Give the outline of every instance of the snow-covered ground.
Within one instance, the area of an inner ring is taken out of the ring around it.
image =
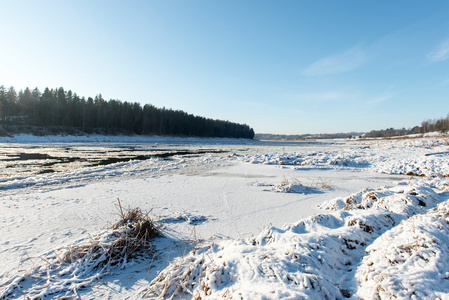
[[[171,298],[316,299],[435,298],[449,298],[449,217],[449,140],[441,136],[406,140],[338,141],[298,143],[239,140],[85,136],[36,137],[23,135],[12,138],[0,138],[0,163],[7,164],[14,151],[25,153],[47,153],[51,158],[64,152],[69,156],[72,150],[102,153],[121,147],[167,151],[188,149],[185,154],[93,166],[75,165],[49,173],[33,172],[43,164],[53,164],[53,160],[19,161],[8,167],[21,173],[4,172],[0,180],[0,299],[31,297],[78,297],[82,299]],[[119,265],[97,268],[65,262],[60,254],[86,242],[109,239],[108,226],[118,218],[118,198],[124,207],[139,207],[161,226],[163,236],[153,239],[153,248],[144,256],[127,260]],[[199,149],[217,150],[192,154]]]

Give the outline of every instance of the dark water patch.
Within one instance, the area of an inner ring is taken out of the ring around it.
[[[123,162],[127,162],[133,160],[137,160],[142,161],[154,158],[159,158],[168,159],[174,156],[179,155],[199,155],[209,153],[223,153],[228,151],[221,150],[217,150],[213,149],[214,150],[194,150],[168,151],[164,152],[159,150],[155,153],[143,155],[142,154],[134,155],[130,155],[124,154],[117,156],[111,157],[94,162],[91,162],[91,166],[102,166],[117,163]],[[148,151],[145,152],[148,153]]]
[[[73,153],[77,152],[87,154],[106,154],[110,152],[105,150],[91,149],[72,149],[69,151],[67,152]]]
[[[57,172],[55,170],[51,169],[44,169],[40,171],[39,174],[45,174]]]
[[[53,166],[57,164],[65,163],[80,162],[87,162],[88,160],[84,158],[80,157],[52,157],[54,160],[55,161],[47,162],[41,166],[47,167],[52,166]]]
[[[134,158],[128,157],[112,157],[104,159],[103,159],[99,161],[90,163],[90,166],[103,166],[118,163],[123,162],[127,162],[133,159]]]
[[[220,150],[210,149],[206,149],[204,150],[193,150],[195,151],[190,150],[172,151],[161,153],[154,156],[165,158],[166,157],[171,157],[177,155],[197,155],[211,153],[225,153],[230,151]]]
[[[7,156],[12,158],[8,160],[18,160],[22,161],[27,160],[44,160],[53,158],[49,155],[44,153],[20,153],[16,154],[12,154],[14,155],[8,154]]]
[[[32,149],[26,148],[5,149],[0,159],[0,176],[8,177],[27,174],[30,175],[65,172],[87,167],[105,166],[118,163],[122,163],[132,161],[143,161],[156,158],[164,160],[170,160],[175,156],[181,156],[187,159],[209,153],[225,153],[230,151],[215,148],[185,149],[187,148],[175,149],[169,149],[165,146],[159,148],[125,147],[104,148],[74,147],[68,147]]]

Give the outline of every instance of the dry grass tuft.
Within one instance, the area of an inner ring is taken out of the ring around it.
[[[304,194],[308,192],[308,188],[307,187],[302,185],[298,180],[294,179],[286,179],[285,174],[281,183],[273,187],[272,190],[276,192],[289,193],[302,193]]]
[[[369,192],[363,196],[364,198],[373,200],[374,201],[380,200],[379,199],[377,193],[373,191],[371,191]]]
[[[312,181],[312,187],[313,185],[319,188],[324,189],[333,189],[333,187],[331,183],[331,180],[329,179],[319,177],[318,179]]]
[[[96,235],[89,235],[89,239],[70,246],[52,250],[34,263],[32,268],[10,278],[0,285],[0,299],[16,298],[17,295],[25,295],[31,299],[40,299],[52,295],[59,294],[55,297],[62,299],[73,299],[76,295],[76,291],[85,287],[109,272],[109,267],[114,266],[125,269],[130,258],[149,255],[154,255],[154,246],[152,242],[153,238],[161,235],[160,228],[152,221],[148,215],[138,208],[123,209],[119,199],[118,201],[120,218],[106,230]]]
[[[162,235],[160,229],[149,217],[149,212],[145,213],[139,208],[133,208],[123,209],[120,201],[118,198],[118,205],[120,217],[116,222],[109,227],[110,233],[106,235],[91,236],[90,242],[83,245],[75,245],[67,249],[62,258],[65,263],[72,263],[81,258],[89,257],[89,260],[98,261],[97,267],[105,265],[114,265],[127,262],[127,259],[141,252],[152,248],[151,240],[155,237]]]

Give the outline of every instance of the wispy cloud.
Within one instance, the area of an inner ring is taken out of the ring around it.
[[[376,106],[388,100],[393,97],[390,95],[379,95],[379,96],[371,98],[367,100],[366,104],[373,106]]]
[[[449,39],[440,44],[436,49],[427,54],[427,58],[432,62],[440,62],[449,59]]]
[[[306,68],[302,73],[303,75],[310,76],[338,73],[347,72],[355,69],[359,67],[364,63],[366,59],[366,55],[362,49],[358,45],[342,53],[326,57],[319,60],[313,63]]]
[[[330,102],[337,101],[343,99],[345,95],[343,93],[339,92],[324,92],[322,93],[306,93],[298,95],[294,98],[297,100],[303,101],[324,102]]]
[[[368,111],[375,108],[388,101],[394,97],[394,88],[395,87],[391,86],[384,91],[376,95],[367,98],[362,102],[364,107],[366,111]]]

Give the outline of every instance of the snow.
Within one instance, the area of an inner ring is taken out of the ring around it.
[[[446,283],[449,278],[447,263],[449,259],[449,229],[448,225],[449,201],[445,201],[424,214],[416,215],[402,222],[397,226],[384,234],[366,249],[366,255],[357,271],[356,277],[360,284],[358,295],[364,298],[389,298],[395,296],[399,298],[418,299],[429,299],[448,298],[448,287]]]
[[[399,140],[335,141],[315,143],[264,142],[240,140],[87,136],[76,137],[66,136],[38,137],[21,135],[1,139],[4,156],[0,163],[5,163],[11,152],[43,150],[52,154],[74,146],[94,152],[122,145],[156,149],[199,149],[212,148],[220,151],[194,155],[176,155],[169,159],[132,160],[101,166],[74,166],[52,173],[40,174],[30,171],[32,167],[21,161],[23,174],[5,173],[0,180],[0,298],[49,298],[75,295],[82,299],[103,298],[118,299],[146,297],[153,298],[191,298],[296,299],[301,298],[322,299],[433,298],[449,298],[448,264],[449,224],[449,140],[440,136]],[[106,227],[118,218],[116,205],[118,197],[123,205],[142,209],[161,225],[163,237],[155,238],[148,254],[114,266],[87,269],[80,263],[59,265],[58,254],[96,239],[108,244],[110,233]]]
[[[391,238],[379,243],[377,238],[382,237],[397,224],[425,211],[444,199],[441,195],[417,182],[400,188],[383,188],[376,195],[376,205],[364,205],[363,200],[373,201],[369,193],[365,192],[363,197],[348,196],[346,203],[351,207],[340,210],[337,200],[325,204],[336,209],[335,213],[319,214],[296,223],[285,225],[281,228],[271,227],[267,228],[256,237],[243,240],[223,241],[214,242],[207,248],[202,248],[176,261],[156,278],[147,292],[164,298],[175,296],[181,293],[193,293],[193,297],[231,298],[240,297],[244,299],[281,298],[291,299],[306,298],[316,299],[321,298],[342,298],[357,292],[361,298],[375,298],[377,286],[366,292],[363,285],[358,292],[357,287],[353,282],[358,263],[364,257],[366,246],[371,244],[377,249],[388,249]],[[381,268],[375,269],[375,275],[366,278],[368,286],[380,280],[375,276],[382,274],[386,264],[391,267],[391,258],[385,254],[380,258],[370,260],[380,261]],[[393,284],[392,291],[388,296],[401,296],[397,292],[403,287]],[[408,243],[424,243],[418,238],[408,233]],[[396,274],[399,282],[410,277],[410,271],[403,274]],[[447,254],[446,240],[449,236],[443,233],[445,239],[440,242]],[[437,261],[444,271],[444,256]],[[415,290],[411,290],[402,297],[407,298]],[[421,272],[419,265],[414,268],[415,273]],[[397,231],[404,235],[404,227]],[[426,291],[429,296],[437,295]],[[430,223],[436,228],[437,224]],[[371,259],[370,255],[364,259]]]

